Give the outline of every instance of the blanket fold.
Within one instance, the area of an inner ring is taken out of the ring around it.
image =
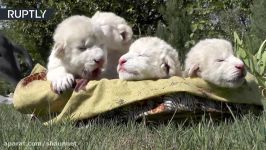
[[[234,111],[238,112],[242,109],[249,110],[262,110],[262,98],[259,91],[258,86],[253,76],[249,74],[244,85],[236,89],[228,89],[218,87],[198,78],[190,78],[172,77],[168,79],[135,81],[125,81],[117,79],[110,80],[104,79],[97,81],[91,81],[87,84],[86,89],[77,92],[73,91],[67,91],[60,95],[54,93],[50,87],[50,82],[46,80],[46,69],[39,65],[36,65],[31,74],[27,77],[21,80],[17,86],[14,95],[14,107],[19,111],[23,113],[33,113],[38,116],[46,116],[52,113],[58,113],[54,118],[50,118],[46,124],[57,123],[65,119],[69,119],[73,121],[78,121],[95,117],[101,115],[111,117],[115,114],[130,118],[137,118],[143,116],[152,116],[156,118],[156,115],[161,116],[160,114],[174,114],[178,118],[179,113],[182,117],[188,111],[200,114],[200,112],[217,112],[221,113],[226,112],[225,107],[233,108]]]

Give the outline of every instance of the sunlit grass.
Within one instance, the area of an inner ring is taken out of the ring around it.
[[[86,149],[263,149],[266,145],[266,114],[257,117],[251,114],[242,117],[235,120],[214,122],[209,119],[203,119],[199,122],[179,123],[173,121],[169,123],[150,125],[146,125],[142,122],[138,123],[130,121],[126,123],[118,123],[115,121],[100,122],[96,121],[88,123],[86,126],[78,127],[75,126],[70,123],[64,123],[59,125],[49,126],[43,126],[39,121],[31,121],[27,116],[15,111],[12,106],[1,105],[0,108],[0,149],[5,149],[9,146],[21,144],[23,149],[27,149],[42,148],[46,149],[50,147],[57,149],[77,148]]]

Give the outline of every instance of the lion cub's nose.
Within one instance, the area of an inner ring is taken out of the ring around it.
[[[123,59],[119,59],[119,64],[120,66],[127,62],[127,60],[122,58]]]
[[[240,64],[235,65],[235,69],[236,68],[242,71],[244,70],[244,64],[242,63]]]

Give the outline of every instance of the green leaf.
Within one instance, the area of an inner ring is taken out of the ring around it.
[[[246,58],[247,56],[247,55],[244,49],[243,48],[239,48],[240,57],[242,58]]]
[[[259,62],[260,64],[259,63],[260,69],[260,75],[265,75],[266,69],[266,51],[264,51],[264,54],[263,52],[262,57]]]
[[[265,52],[266,46],[266,39],[261,45],[257,53],[256,54],[257,59],[263,58],[262,57],[262,53]]]
[[[235,31],[234,33],[234,40],[237,45],[242,45],[243,43],[242,39],[241,41],[237,33]]]

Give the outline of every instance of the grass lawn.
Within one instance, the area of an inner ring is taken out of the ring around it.
[[[30,121],[27,116],[15,111],[12,106],[4,105],[0,105],[0,149],[17,148],[16,146],[21,145],[18,149],[103,149],[137,149],[135,150],[144,149],[242,149],[264,149],[266,146],[266,113],[258,117],[251,114],[242,117],[231,121],[227,121],[213,122],[209,119],[202,119],[202,121],[195,123],[182,123],[172,122],[164,124],[154,125],[145,125],[144,123],[126,122],[128,123],[119,124],[114,121],[109,121],[105,123],[96,122],[91,122],[85,127],[76,127],[68,123],[52,126],[43,126],[39,121]]]

